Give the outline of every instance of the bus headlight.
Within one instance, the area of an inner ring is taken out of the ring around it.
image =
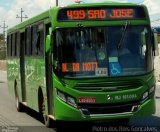
[[[149,94],[148,95],[148,91],[147,91],[143,94],[142,98],[142,102],[143,101],[147,99]]]
[[[149,98],[153,97],[155,92],[155,86],[154,86],[149,89],[149,90],[144,93],[143,94],[141,103],[142,101],[142,103]]]
[[[149,95],[151,95],[155,93],[155,86],[154,86],[150,88],[149,91]]]
[[[143,103],[148,99],[149,95],[148,91],[145,91],[147,92],[143,93],[141,101],[141,105]]]
[[[65,102],[66,102],[66,98],[64,94],[62,92],[58,91],[57,90],[57,94],[59,98]]]
[[[77,105],[74,99],[74,98],[68,96],[67,99],[67,103],[75,107],[77,107]]]
[[[58,90],[57,91],[57,96],[62,100],[68,104],[74,107],[78,107],[77,106],[76,102],[74,98]]]

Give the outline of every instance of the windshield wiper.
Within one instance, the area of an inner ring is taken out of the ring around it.
[[[126,21],[123,32],[122,33],[121,39],[120,40],[117,46],[117,49],[120,49],[122,47],[123,41],[125,37],[128,26],[130,22],[128,21]]]

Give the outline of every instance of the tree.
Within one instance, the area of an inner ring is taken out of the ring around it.
[[[4,35],[2,34],[0,34],[0,45],[3,45],[5,40],[4,37]]]
[[[6,57],[6,52],[5,39],[3,34],[0,34],[0,60],[4,60]]]

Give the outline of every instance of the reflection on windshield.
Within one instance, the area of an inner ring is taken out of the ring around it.
[[[54,58],[56,61],[57,59],[59,64],[57,68],[59,73],[64,76],[69,77],[88,77],[107,76],[105,77],[112,76],[123,76],[138,75],[143,74],[153,69],[152,63],[151,52],[151,47],[149,33],[150,35],[148,28],[143,26],[131,26],[130,24],[125,32],[122,43],[120,48],[117,48],[122,38],[122,33],[124,30],[124,26],[114,27],[92,27],[74,28],[56,29],[56,45],[53,49],[57,49]]]

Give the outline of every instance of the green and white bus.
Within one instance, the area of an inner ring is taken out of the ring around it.
[[[151,29],[150,20],[147,9],[144,5],[138,5],[131,3],[125,3],[105,2],[103,3],[86,3],[74,4],[63,7],[54,7],[45,12],[30,19],[8,30],[7,39],[7,75],[9,91],[15,96],[17,109],[18,111],[22,111],[26,106],[34,110],[43,114],[46,125],[49,125],[51,120],[76,121],[89,121],[127,119],[134,116],[147,116],[155,113],[155,86],[154,65],[153,61],[156,54],[157,48],[156,34],[153,33]]]

